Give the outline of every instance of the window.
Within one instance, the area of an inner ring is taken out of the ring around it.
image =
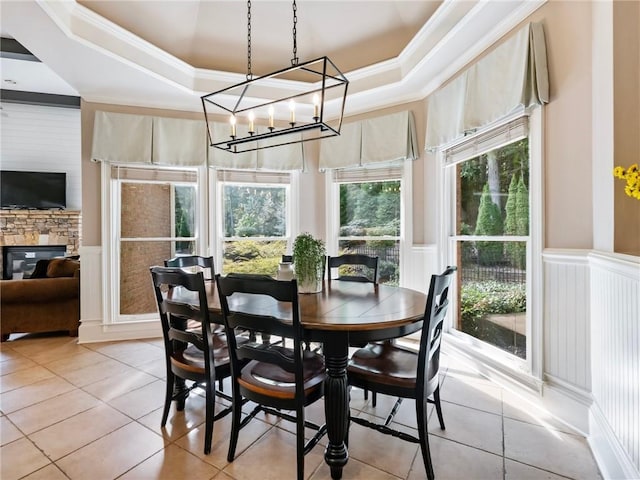
[[[400,281],[401,222],[402,198],[402,167],[392,168],[345,170],[334,170],[334,182],[337,187],[337,193],[339,213],[336,217],[338,223],[337,238],[334,254],[360,253],[379,257],[378,274],[380,283],[385,283],[398,285]]]
[[[222,273],[254,273],[275,276],[282,255],[289,251],[291,231],[290,194],[291,173],[283,173],[227,171],[219,170],[218,174],[219,208],[219,255]]]
[[[135,321],[157,316],[157,307],[149,281],[149,267],[163,264],[164,260],[180,254],[195,254],[198,250],[198,203],[197,172],[123,167],[113,166],[111,170],[111,191],[113,198],[111,211],[114,240],[109,252],[114,264],[112,307],[115,321]]]
[[[448,262],[458,266],[457,307],[453,328],[462,333],[524,361],[530,359],[531,284],[532,280],[531,257],[531,201],[530,146],[527,117],[521,117],[507,124],[485,132],[443,152],[449,178],[450,218]]]

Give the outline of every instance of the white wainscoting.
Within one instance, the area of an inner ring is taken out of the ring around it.
[[[544,391],[542,401],[546,408],[557,417],[585,435],[589,433],[589,410],[592,404],[591,389],[590,301],[589,250],[544,249],[543,255],[544,289],[543,334],[543,369]]]
[[[148,321],[124,323],[113,323],[103,300],[104,289],[103,280],[103,263],[101,246],[80,247],[81,269],[81,324],[79,328],[79,343],[87,343],[111,341],[161,337],[162,333],[159,319],[155,321]]]
[[[574,250],[548,250],[543,252],[544,274],[544,357],[544,373],[546,378],[576,390],[588,393],[591,387],[589,313],[590,285],[588,251]]]
[[[594,401],[591,413],[591,430],[590,443],[605,478],[640,479],[640,258],[612,253],[592,252],[589,256],[591,271],[591,310],[592,390]]]
[[[416,246],[411,246],[407,251],[407,255],[400,267],[401,271],[401,285],[404,287],[427,293],[431,275],[438,272],[438,262],[437,249],[436,245],[420,245]]]

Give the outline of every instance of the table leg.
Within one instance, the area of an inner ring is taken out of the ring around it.
[[[323,350],[327,371],[324,389],[325,412],[327,431],[329,442],[325,450],[325,460],[331,470],[332,479],[340,479],[342,475],[342,469],[348,459],[348,453],[345,441],[347,433],[349,418],[349,405],[347,376],[348,346],[348,339],[346,335],[337,332],[326,339],[323,345]]]

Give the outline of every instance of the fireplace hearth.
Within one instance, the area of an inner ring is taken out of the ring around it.
[[[68,210],[55,210],[0,210],[0,246],[8,247],[28,248],[29,256],[24,258],[13,258],[10,262],[6,261],[4,254],[0,262],[1,267],[0,278],[7,279],[15,278],[19,278],[22,270],[23,277],[29,276],[32,271],[32,266],[41,258],[51,258],[51,256],[78,255],[80,246],[81,218],[80,211]],[[22,268],[20,261],[24,261],[26,269]],[[14,260],[18,262],[14,267]]]

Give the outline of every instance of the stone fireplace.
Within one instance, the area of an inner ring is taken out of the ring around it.
[[[0,246],[41,246],[46,245],[57,246],[62,245],[66,246],[66,255],[77,255],[79,250],[81,238],[81,212],[72,210],[0,210]],[[0,266],[4,263],[0,258]],[[1,279],[4,272],[0,272]]]

